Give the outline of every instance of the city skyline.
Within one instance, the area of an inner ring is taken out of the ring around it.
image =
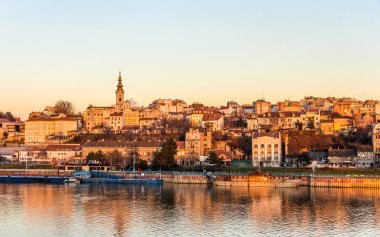
[[[380,99],[378,93],[380,70],[377,66],[380,61],[380,33],[375,30],[380,21],[380,1],[368,1],[364,2],[346,1],[307,3],[300,1],[272,2],[242,1],[240,5],[222,1],[181,3],[171,2],[164,4],[151,1],[141,2],[115,2],[107,4],[96,1],[78,3],[73,1],[63,3],[36,1],[22,4],[7,2],[0,3],[0,29],[5,35],[0,41],[1,82],[7,89],[1,93],[1,111],[9,111],[25,120],[29,112],[40,110],[60,99],[72,101],[78,111],[83,111],[89,104],[100,105],[114,105],[113,96],[118,70],[122,70],[126,99],[133,98],[142,107],[159,98],[184,99],[189,104],[196,101],[213,106],[224,105],[229,100],[235,100],[242,105],[263,97],[273,103],[286,99],[297,100],[309,95],[318,96],[353,97],[357,99]]]

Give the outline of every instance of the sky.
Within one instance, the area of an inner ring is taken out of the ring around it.
[[[77,0],[0,0],[0,111],[9,111],[25,120],[31,111],[39,111],[61,99],[73,102],[77,111],[83,111],[89,104],[107,106],[115,103],[115,92],[119,68],[122,73],[126,98],[132,98],[141,106],[146,106],[155,99],[162,98],[184,99],[187,103],[200,102],[209,105],[225,105],[228,100],[234,100],[243,105],[262,97],[274,103],[286,99],[298,100],[308,95],[321,96],[353,97],[359,99],[380,99],[380,0],[374,0],[246,0],[160,0],[117,1]]]

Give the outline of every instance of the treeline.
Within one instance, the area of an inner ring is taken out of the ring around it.
[[[371,145],[371,138],[368,130],[362,129],[358,129],[357,131],[346,134],[336,135],[328,135],[321,132],[304,130],[306,131],[290,131],[281,135],[284,140],[288,135],[287,149],[288,147],[288,154],[295,155],[303,154],[305,152],[316,150],[327,150],[330,148],[355,148],[362,145]]]

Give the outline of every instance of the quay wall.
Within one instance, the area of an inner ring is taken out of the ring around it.
[[[347,188],[380,188],[380,177],[301,177],[301,185],[305,186],[316,187],[326,187]]]

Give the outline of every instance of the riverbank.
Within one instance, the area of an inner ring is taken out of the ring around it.
[[[380,176],[372,175],[338,175],[329,173],[328,175],[318,174],[314,176],[310,174],[288,173],[273,172],[272,176],[289,176],[301,178],[300,186],[318,187],[351,188],[380,188]],[[218,172],[210,174],[190,172],[117,172],[100,172],[106,176],[116,176],[122,179],[162,179],[164,183],[185,184],[213,184],[213,177],[220,175],[227,175],[229,174],[224,172],[222,173]],[[0,182],[10,180],[6,177],[41,177],[45,178],[49,177],[73,177],[75,173],[61,170],[8,170],[0,170],[0,176],[5,178],[0,179]],[[230,173],[234,175],[248,175],[245,173]],[[39,178],[29,180],[44,180]]]

